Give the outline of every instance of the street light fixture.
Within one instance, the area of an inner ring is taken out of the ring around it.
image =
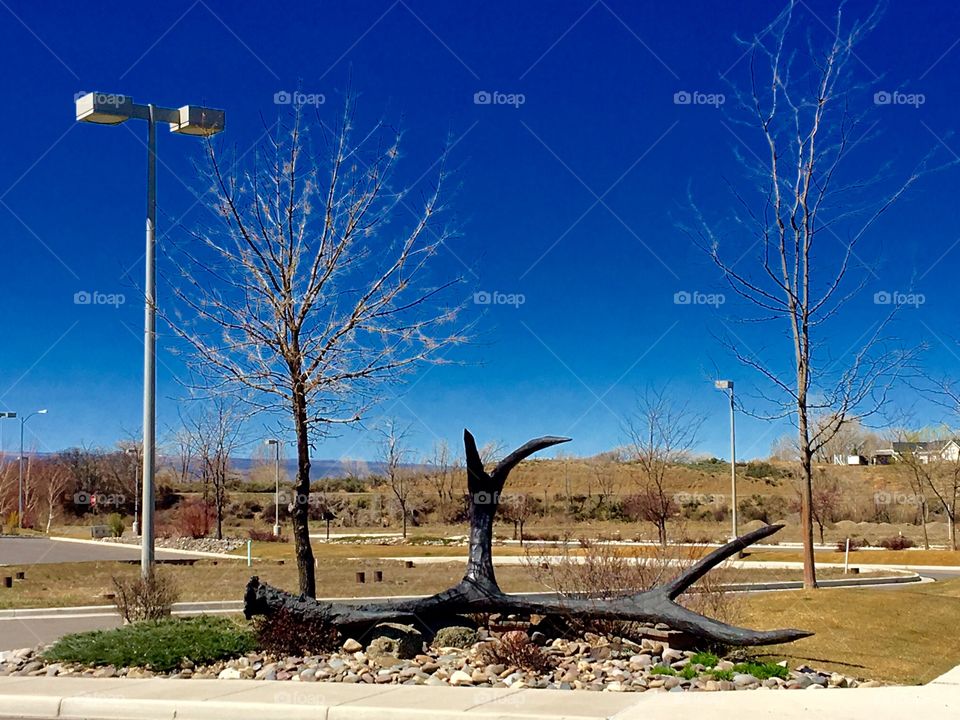
[[[737,499],[736,476],[736,459],[735,424],[734,383],[730,380],[718,380],[714,382],[716,388],[722,390],[727,390],[729,395],[730,413],[731,478],[731,505],[732,527],[732,539],[738,538],[738,522]]]
[[[33,416],[47,414],[47,409],[42,409],[33,412],[24,417],[20,418],[21,427],[20,430],[20,446],[19,467],[18,500],[18,528],[23,528],[23,502],[24,498],[23,491],[23,472],[24,450],[24,428],[27,421]],[[9,413],[6,415],[16,417],[16,413]]]
[[[280,533],[279,514],[279,480],[280,448],[281,442],[277,439],[268,439],[265,443],[269,446],[275,446],[276,453],[275,466],[275,479],[276,483],[275,494],[275,523],[273,527],[273,535],[279,537]]]
[[[145,578],[151,574],[154,561],[154,488],[156,453],[156,371],[155,367],[156,353],[155,237],[156,219],[156,122],[167,123],[171,131],[179,134],[209,137],[223,130],[225,120],[224,111],[190,105],[177,108],[168,108],[147,104],[135,104],[130,96],[93,92],[75,99],[77,121],[114,126],[130,119],[146,120],[148,124],[147,163],[147,199],[145,276],[144,368],[142,488],[143,538],[141,545],[141,574]]]

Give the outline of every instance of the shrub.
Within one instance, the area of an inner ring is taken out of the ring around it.
[[[200,616],[191,618],[180,618],[138,623],[111,630],[86,632],[64,636],[42,655],[50,662],[78,663],[89,666],[110,665],[117,667],[144,666],[159,672],[166,672],[178,668],[183,657],[189,658],[196,664],[206,664],[238,656],[256,649],[255,637],[249,629],[223,617]]]
[[[651,667],[649,671],[649,675],[662,675],[675,676],[677,675],[677,671],[671,667],[666,665],[656,665]]]
[[[156,569],[145,579],[139,574],[133,577],[113,577],[114,595],[113,601],[119,613],[126,623],[133,623],[146,620],[157,620],[170,616],[173,604],[177,601],[179,594],[171,576]]]
[[[734,673],[732,670],[721,670],[713,669],[708,672],[715,680],[721,680],[732,681]]]
[[[683,678],[687,680],[693,680],[700,674],[693,665],[687,665],[680,671],[679,675]]]
[[[190,537],[196,539],[202,538],[208,535],[215,521],[215,511],[213,507],[197,497],[181,503],[178,509],[177,518],[180,532],[182,536]]]
[[[736,664],[732,671],[735,674],[743,673],[752,675],[760,680],[764,680],[774,677],[785,679],[789,678],[789,671],[787,667],[772,663],[745,662]]]
[[[265,652],[280,655],[297,655],[317,654],[336,649],[339,635],[335,627],[324,623],[302,621],[291,616],[286,609],[282,609],[270,617],[258,616],[254,622],[254,628],[259,649]]]
[[[849,549],[851,553],[867,546],[867,542],[861,539],[851,538],[849,540]],[[847,548],[846,545],[846,539],[837,542],[836,550],[841,553],[845,553]]]
[[[501,664],[529,671],[541,672],[551,669],[554,663],[553,658],[543,652],[541,648],[531,641],[525,631],[507,631],[500,638],[487,643],[481,650],[478,655],[481,662],[488,665],[495,664]]]
[[[112,513],[107,520],[107,524],[113,537],[117,538],[122,537],[125,527],[124,521],[121,515],[117,513]]]
[[[436,647],[451,647],[464,649],[470,647],[476,643],[477,639],[477,632],[471,628],[460,626],[450,626],[439,629],[434,637],[433,644]]]
[[[696,652],[690,659],[690,664],[698,664],[710,669],[718,664],[719,658],[716,654],[709,652]]]
[[[882,548],[890,550],[902,550],[910,548],[914,546],[914,542],[910,539],[901,535],[899,535],[882,539],[879,544]]]
[[[272,530],[262,530],[255,528],[251,528],[248,533],[248,536],[250,540],[262,542],[274,542],[285,543],[289,542],[289,537],[282,535],[274,535]]]

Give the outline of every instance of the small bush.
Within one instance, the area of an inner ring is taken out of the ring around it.
[[[282,609],[270,617],[260,616],[253,622],[259,649],[277,655],[300,655],[317,654],[336,649],[339,635],[334,626],[317,623],[303,622],[291,616],[286,609]]]
[[[252,527],[247,534],[250,540],[262,542],[274,542],[285,543],[289,542],[289,537],[282,535],[274,535],[272,530],[260,530]]]
[[[734,674],[742,673],[751,675],[760,680],[765,680],[774,677],[785,679],[789,678],[789,671],[786,667],[773,663],[744,662],[734,666],[733,671]]]
[[[656,665],[651,668],[649,672],[650,675],[660,675],[675,676],[678,674],[676,670],[669,666],[663,665]]]
[[[734,674],[733,670],[721,670],[713,669],[708,672],[714,679],[720,681],[724,680],[728,681],[732,681]]]
[[[867,542],[864,540],[853,538],[849,538],[849,549],[851,553],[867,546]],[[837,547],[836,545],[837,552],[844,553],[846,552],[846,539],[837,542]]]
[[[879,544],[883,548],[889,550],[902,550],[910,548],[914,546],[914,542],[910,539],[901,535],[899,535],[882,539]]]
[[[696,652],[690,659],[690,664],[698,664],[710,669],[718,664],[719,658],[716,654],[709,652]]]
[[[113,577],[114,595],[113,601],[119,613],[126,623],[132,623],[148,620],[159,620],[169,616],[173,605],[180,596],[171,576],[156,570],[147,579],[139,575],[132,577]]]
[[[113,537],[117,538],[122,537],[125,529],[125,524],[121,515],[117,513],[112,513],[107,520],[107,524]]]
[[[545,654],[540,647],[533,643],[524,631],[510,631],[504,633],[500,638],[492,641],[482,648],[479,654],[480,661],[486,665],[501,664],[529,671],[541,672],[551,669],[554,663],[553,658]]]
[[[64,636],[43,654],[44,658],[51,662],[77,663],[89,666],[112,665],[118,668],[135,666],[146,667],[159,672],[167,672],[178,668],[182,658],[187,657],[196,664],[206,664],[235,657],[256,650],[256,641],[249,629],[223,617],[199,616],[138,623],[111,630],[79,633]]]
[[[434,637],[433,644],[436,647],[452,647],[464,649],[471,647],[477,642],[477,632],[470,628],[462,626],[450,626],[439,629]]]
[[[680,671],[679,676],[687,680],[692,680],[698,677],[699,673],[693,665],[687,665]]]

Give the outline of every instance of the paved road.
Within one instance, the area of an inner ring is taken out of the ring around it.
[[[108,543],[96,543],[61,541],[38,537],[0,537],[0,565],[21,565],[99,561],[140,560],[140,547],[130,546]],[[189,557],[186,553],[157,549],[156,554],[157,559],[173,559]]]

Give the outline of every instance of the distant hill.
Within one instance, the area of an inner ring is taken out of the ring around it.
[[[336,478],[351,476],[364,478],[373,475],[383,474],[386,465],[381,462],[372,462],[357,460],[311,459],[311,479]],[[231,458],[231,468],[237,472],[246,473],[257,467],[261,467],[265,464],[272,468],[272,462],[265,462],[261,459],[241,458]],[[291,477],[295,475],[297,470],[297,461],[293,459],[281,459],[281,467],[287,475]]]

